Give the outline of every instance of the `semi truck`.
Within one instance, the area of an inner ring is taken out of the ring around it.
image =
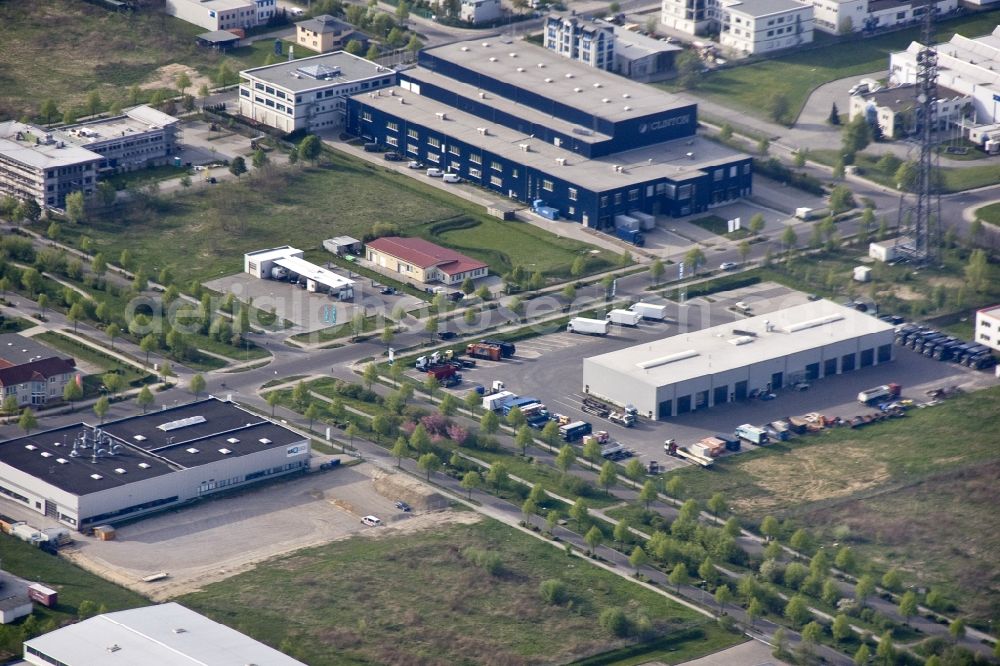
[[[638,230],[632,230],[625,228],[617,228],[615,232],[616,237],[622,240],[630,243],[638,247],[643,247],[645,243],[644,236],[642,232]]]
[[[479,358],[497,361],[501,360],[502,356],[502,351],[499,346],[482,343],[474,343],[468,345],[466,349],[466,355],[475,358]]]
[[[893,383],[876,387],[859,392],[857,398],[860,403],[866,404],[898,398],[901,393],[901,385]]]
[[[433,377],[439,382],[453,385],[461,382],[462,377],[457,371],[455,366],[448,364],[443,364],[427,368],[426,373],[428,377]]]
[[[50,588],[39,583],[33,583],[28,585],[27,592],[28,596],[31,600],[50,608],[55,607],[58,603],[58,592]]]
[[[561,426],[559,430],[561,438],[567,442],[573,442],[579,440],[584,436],[592,432],[592,427],[590,423],[580,421],[577,421]]]
[[[711,458],[693,452],[684,447],[679,447],[673,439],[667,439],[664,444],[664,450],[668,455],[681,458],[703,467],[708,468],[712,466],[715,461]]]
[[[516,407],[522,409],[530,405],[537,404],[541,404],[537,398],[529,397],[515,397],[503,403],[501,407],[502,415],[507,416]]]
[[[593,319],[581,317],[575,317],[568,322],[567,327],[567,332],[594,335],[607,335],[610,323],[605,320]]]
[[[744,424],[737,427],[734,433],[735,437],[745,440],[751,444],[760,445],[766,445],[769,441],[769,437],[765,429],[748,424]]]
[[[601,418],[606,418],[613,422],[626,427],[631,427],[635,425],[638,415],[638,411],[634,406],[628,405],[620,411],[615,409],[601,401],[590,397],[583,398],[582,407],[583,411],[597,416]]]
[[[660,321],[667,319],[667,306],[649,303],[639,302],[632,305],[629,310],[638,314],[644,319]]]
[[[640,313],[623,309],[613,309],[606,316],[606,320],[613,324],[624,326],[637,326],[643,317]]]

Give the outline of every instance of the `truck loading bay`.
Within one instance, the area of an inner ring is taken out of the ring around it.
[[[911,397],[918,402],[927,400],[926,389],[957,386],[969,389],[993,383],[993,372],[980,372],[925,357],[906,348],[895,347],[896,361],[830,377],[811,383],[806,391],[788,387],[775,392],[772,400],[754,399],[696,411],[659,422],[640,417],[635,427],[627,428],[583,411],[582,359],[679,333],[678,316],[688,320],[688,331],[742,319],[735,305],[738,301],[750,305],[754,314],[763,314],[808,301],[806,295],[778,285],[757,285],[751,288],[712,295],[710,304],[699,298],[682,305],[668,301],[669,320],[665,322],[642,321],[637,328],[613,326],[607,336],[577,335],[564,330],[518,341],[515,357],[499,361],[479,360],[475,368],[463,370],[463,383],[453,389],[459,396],[479,385],[489,388],[495,379],[503,382],[507,391],[539,399],[550,412],[566,415],[570,420],[591,422],[594,431],[608,431],[610,438],[633,450],[642,462],[654,460],[669,469],[688,463],[664,454],[663,443],[672,438],[682,447],[718,432],[732,436],[736,426],[747,423],[758,425],[790,416],[818,412],[826,416],[848,418],[874,410],[857,403],[858,392],[880,384],[897,383],[903,385],[903,397]]]

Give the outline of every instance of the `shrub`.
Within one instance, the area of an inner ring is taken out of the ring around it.
[[[462,551],[463,558],[484,570],[491,575],[496,576],[502,572],[502,563],[498,554],[494,552],[491,552],[476,548],[468,547]]]
[[[611,634],[617,637],[627,637],[631,631],[629,619],[621,608],[616,607],[612,607],[604,610],[599,617],[599,622],[600,626]]]
[[[549,579],[542,582],[539,587],[539,592],[543,600],[550,605],[558,605],[564,603],[568,597],[566,585],[561,580],[555,579]]]

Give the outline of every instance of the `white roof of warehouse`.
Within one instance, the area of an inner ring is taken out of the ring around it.
[[[354,284],[353,280],[318,266],[298,257],[289,256],[282,258],[275,259],[274,263],[285,268],[298,275],[335,289]]]
[[[734,322],[674,336],[585,359],[585,362],[627,374],[634,380],[654,387],[663,386],[711,374],[716,374],[874,333],[893,331],[893,326],[874,317],[826,300],[820,300]],[[734,329],[755,333],[751,336],[734,333]]]
[[[285,246],[260,250],[246,253],[245,257],[255,259],[259,261],[269,261],[290,256],[301,256],[304,252],[291,246]]]
[[[261,666],[304,666],[302,663],[241,633],[175,603],[164,604],[100,615],[59,629],[25,642],[25,648],[30,647],[69,666],[143,665],[148,666],[245,666],[252,663]]]

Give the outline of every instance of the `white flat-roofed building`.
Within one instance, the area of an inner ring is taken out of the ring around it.
[[[732,323],[674,336],[609,353],[584,359],[583,384],[586,393],[620,404],[634,404],[642,415],[662,420],[696,410],[747,399],[752,392],[776,390],[798,381],[810,381],[892,361],[894,328],[881,320],[829,301],[820,300]]]
[[[60,128],[55,134],[56,138],[76,145],[97,153],[104,158],[98,168],[102,171],[128,171],[166,163],[177,151],[176,137],[179,122],[176,118],[146,105],[126,109],[121,115]]]
[[[673,69],[675,55],[683,50],[680,46],[646,36],[623,28],[601,19],[590,19],[572,14],[551,14],[546,18],[543,35],[545,47],[565,57],[636,80],[645,80]]]
[[[500,19],[503,15],[503,10],[500,0],[461,0],[459,16],[461,20],[476,25],[486,23]]]
[[[84,531],[97,525],[119,522],[271,478],[308,470],[310,454],[310,439],[227,401],[210,398],[168,409],[95,425],[79,423],[0,442],[0,494],[2,500],[50,517],[68,527]]]
[[[975,122],[979,124],[1000,123],[1000,66],[1000,25],[990,35],[972,39],[955,33],[949,42],[936,45],[938,64],[938,84],[959,94],[970,96],[975,115]],[[919,42],[912,42],[907,49],[890,55],[890,85],[911,84],[916,83],[917,58],[923,47]]]
[[[277,10],[276,0],[166,0],[165,12],[170,15],[212,31],[235,29],[246,29],[267,23],[275,14]]]
[[[795,47],[813,42],[814,10],[813,5],[795,0],[722,0],[720,44],[743,54],[757,54]]]
[[[248,118],[289,133],[299,130],[315,131],[340,127],[344,121],[346,96],[394,85],[397,74],[391,69],[342,51],[330,53],[246,70],[240,73],[239,113]]]
[[[76,191],[82,191],[88,195],[94,192],[97,180],[97,168],[103,159],[101,155],[91,150],[56,137],[54,132],[15,121],[0,122],[0,195],[10,195],[21,200],[33,198],[43,207],[63,208],[66,195]]]
[[[254,663],[263,666],[305,666],[301,662],[222,624],[216,622],[175,602],[103,614],[60,628],[25,642],[23,656],[28,663],[39,666],[105,666],[112,664],[139,666],[191,666],[195,664],[210,664],[214,666],[246,666]]]
[[[986,308],[980,309],[976,314],[975,342],[989,347],[1000,352],[1000,304]]]

